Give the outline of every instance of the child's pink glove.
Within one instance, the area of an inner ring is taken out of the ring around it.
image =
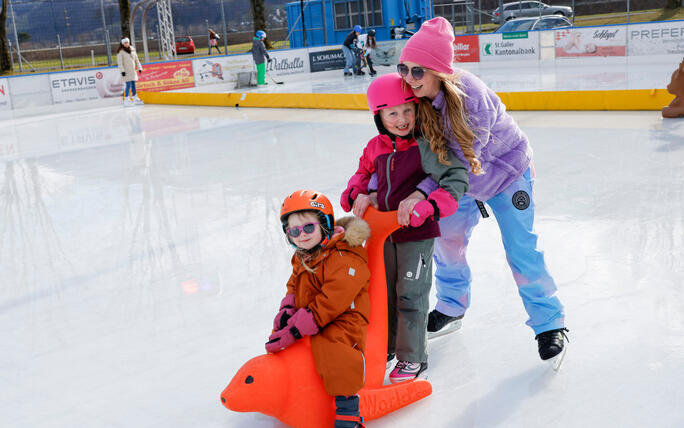
[[[353,186],[349,186],[341,195],[340,204],[344,211],[347,212],[351,211],[354,203],[359,193],[361,193],[359,189]]]
[[[413,227],[419,227],[429,218],[433,216],[436,221],[440,219],[451,215],[457,211],[458,207],[458,202],[445,190],[440,188],[432,192],[427,199],[419,202],[415,205],[410,218],[410,225]]]
[[[289,319],[285,328],[272,334],[265,346],[267,352],[272,353],[276,353],[281,351],[292,345],[296,340],[301,338],[306,335],[312,335],[318,333],[319,328],[315,321],[312,313],[307,309],[301,308]]]
[[[295,313],[295,301],[294,294],[287,294],[282,300],[280,305],[280,309],[277,315],[275,316],[273,324],[273,332],[277,331],[285,327],[289,318]]]

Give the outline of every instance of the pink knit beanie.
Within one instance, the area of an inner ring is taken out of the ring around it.
[[[436,17],[422,24],[418,32],[413,35],[408,41],[401,52],[400,58],[400,62],[409,61],[419,64],[424,67],[440,72],[448,74],[454,74],[453,64],[452,66],[454,51],[453,47],[454,37],[453,29],[449,21],[442,17]]]

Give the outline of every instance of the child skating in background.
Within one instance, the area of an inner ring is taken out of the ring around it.
[[[323,194],[308,190],[300,190],[289,195],[282,204],[280,217],[288,242],[296,249],[292,259],[293,271],[287,283],[287,293],[274,320],[273,330],[265,349],[274,354],[292,345],[297,339],[307,335],[311,336],[311,347],[317,371],[323,380],[324,387],[327,393],[335,397],[336,411],[335,428],[352,428],[363,427],[359,412],[359,397],[356,393],[363,387],[365,374],[365,347],[370,312],[368,255],[362,244],[370,235],[369,225],[361,219],[349,216],[335,222],[331,203]]]
[[[130,44],[129,38],[123,38],[117,50],[117,65],[123,81],[125,82],[124,99],[124,106],[131,106],[137,104],[143,104],[143,101],[137,96],[136,81],[139,79],[137,73],[142,73],[143,69],[135,50]]]
[[[384,211],[398,210],[398,223],[405,227],[393,233],[385,243],[384,250],[388,297],[388,363],[396,356],[398,361],[389,376],[392,383],[413,379],[427,368],[427,324],[429,304],[429,293],[432,282],[432,259],[434,239],[440,235],[438,220],[452,214],[458,209],[458,200],[468,189],[467,170],[454,155],[441,164],[426,142],[418,142],[414,137],[417,100],[398,73],[392,73],[378,78],[368,87],[367,100],[380,134],[369,141],[360,160],[357,172],[351,179],[341,198],[341,205],[348,212],[351,208],[356,216],[362,216],[370,204]],[[428,194],[421,191],[421,186],[432,176],[440,187]]]
[[[264,42],[268,34],[262,30],[258,30],[253,40],[253,44],[251,50],[253,58],[257,71],[257,85],[265,85],[266,65],[266,60],[271,61],[271,59],[266,49]]]

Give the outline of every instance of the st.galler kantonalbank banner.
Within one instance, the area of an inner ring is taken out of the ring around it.
[[[539,36],[538,32],[513,32],[511,33],[504,33],[480,35],[480,61],[522,60],[539,59]]]

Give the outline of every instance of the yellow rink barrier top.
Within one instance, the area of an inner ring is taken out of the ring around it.
[[[669,94],[665,89],[639,90],[571,91],[507,92],[497,93],[508,110],[536,110],[540,111],[553,110],[660,110],[674,99],[674,95]],[[339,109],[352,110],[367,110],[366,94],[288,93],[218,93],[138,92],[139,96],[148,104],[186,105],[240,107],[283,108]]]

